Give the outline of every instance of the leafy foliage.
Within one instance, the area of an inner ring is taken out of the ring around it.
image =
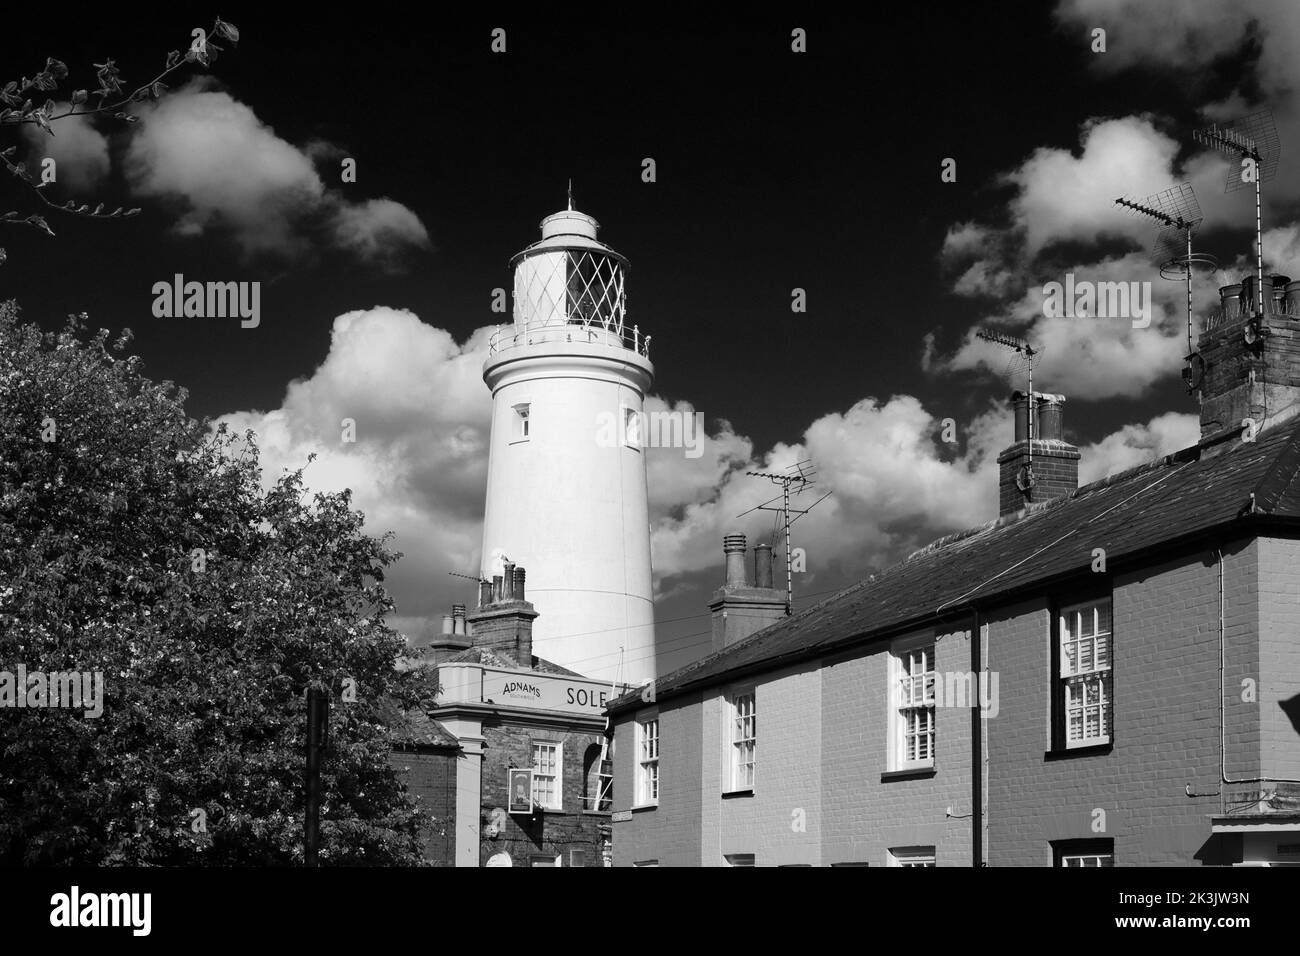
[[[167,54],[164,70],[159,75],[129,92],[125,90],[119,68],[111,57],[94,65],[98,87],[94,90],[74,89],[67,95],[67,108],[61,111],[54,98],[44,94],[55,93],[70,74],[66,63],[54,58],[47,58],[45,67],[32,76],[6,82],[0,88],[0,129],[34,125],[50,136],[56,135],[53,124],[70,116],[110,115],[121,122],[134,123],[138,118],[124,109],[132,103],[159,99],[168,88],[163,81],[178,71],[194,64],[210,68],[223,49],[214,38],[238,44],[239,29],[217,17],[209,31],[198,30],[186,53],[174,50]],[[45,206],[61,213],[96,219],[129,218],[140,213],[140,208],[124,209],[120,207],[106,213],[104,203],[94,205],[68,200],[61,204],[50,201],[42,191],[49,183],[35,179],[24,162],[14,160],[18,146],[12,145],[0,150],[0,164]],[[0,222],[30,226],[50,236],[56,235],[43,215],[10,210],[0,214]]]
[[[348,493],[305,497],[300,468],[263,487],[252,433],[241,438],[186,417],[183,389],[146,379],[128,348],[129,332],[110,345],[107,330],[88,336],[82,314],[56,335],[19,321],[14,304],[0,302],[0,670],[104,672],[103,715],[96,720],[73,708],[0,709],[0,862],[35,864],[288,864],[302,861],[305,689],[314,682],[332,691],[330,747],[322,766],[321,863],[417,864],[421,814],[388,764],[389,734],[382,714],[431,700],[436,689],[426,670],[401,668],[404,640],[383,621],[393,604],[383,585],[384,569],[400,556],[366,534]],[[346,678],[356,681],[355,704],[339,699]],[[195,832],[198,809],[206,816],[207,832]]]

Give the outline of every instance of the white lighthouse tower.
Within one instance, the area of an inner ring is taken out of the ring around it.
[[[588,676],[638,683],[655,675],[655,649],[645,454],[637,427],[655,370],[648,357],[649,337],[626,323],[625,281],[628,261],[597,239],[597,220],[573,209],[571,196],[568,209],[541,220],[541,239],[514,256],[513,323],[497,330],[482,372],[493,402],[482,560],[486,579],[502,573],[503,560],[526,568],[530,598],[540,615],[533,629],[534,654]]]

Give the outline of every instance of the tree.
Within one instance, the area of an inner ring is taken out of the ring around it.
[[[224,48],[215,42],[215,37],[236,45],[239,39],[239,29],[217,17],[210,29],[194,28],[187,51],[172,50],[167,55],[164,69],[155,78],[127,92],[114,59],[95,64],[97,90],[74,89],[62,105],[51,96],[70,75],[66,63],[50,57],[43,68],[32,76],[6,82],[0,89],[0,128],[11,133],[27,126],[37,127],[47,135],[55,136],[54,124],[71,117],[106,116],[124,123],[136,123],[137,117],[127,111],[132,103],[159,99],[168,88],[164,81],[195,63],[205,68],[214,63]],[[106,210],[102,202],[94,206],[70,199],[60,204],[50,200],[43,191],[50,182],[32,175],[25,162],[15,160],[16,144],[0,149],[0,161],[11,175],[46,208],[59,213],[95,219],[129,218],[140,213],[140,208]],[[9,210],[0,214],[0,223],[26,225],[52,236],[56,235],[43,214]],[[0,264],[4,263],[4,250],[0,248]]]
[[[405,641],[384,622],[393,605],[384,587],[384,570],[400,556],[364,532],[348,492],[305,496],[301,468],[263,487],[253,435],[237,436],[186,416],[183,390],[144,378],[137,355],[128,355],[129,331],[109,345],[107,329],[88,336],[82,314],[56,335],[20,321],[13,303],[0,304],[0,669],[103,674],[103,716],[64,707],[0,708],[0,862],[34,864],[286,864],[302,861],[305,690],[314,682],[332,691],[330,747],[322,768],[321,863],[417,864],[421,813],[390,767],[385,711],[430,702],[436,689],[426,669],[401,669]]]

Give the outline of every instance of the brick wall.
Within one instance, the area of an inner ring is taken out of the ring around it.
[[[609,814],[584,812],[583,798],[586,794],[586,763],[589,755],[597,764],[601,735],[594,733],[573,731],[564,727],[525,726],[485,722],[483,726],[484,750],[482,766],[480,827],[487,823],[489,813],[495,808],[507,809],[507,768],[532,768],[532,742],[562,743],[562,798],[560,811],[541,811],[533,815],[507,815],[505,829],[495,838],[483,837],[480,844],[480,865],[497,852],[508,851],[515,866],[528,866],[533,858],[563,857],[562,866],[569,866],[573,848],[585,851],[585,866],[601,866],[601,828],[609,825]]]
[[[1050,866],[1053,840],[1112,838],[1117,865],[1215,865],[1239,859],[1240,847],[1211,834],[1209,817],[1259,786],[1251,777],[1300,777],[1300,733],[1281,705],[1300,700],[1300,596],[1294,584],[1300,541],[1262,538],[1223,545],[1224,668],[1220,685],[1220,567],[1215,551],[1203,549],[1111,579],[1113,631],[1113,728],[1110,748],[1065,755],[1052,750],[1052,618],[1061,605],[1089,597],[1108,582],[1086,576],[1056,592],[981,613],[988,668],[997,675],[997,714],[981,723],[985,744],[984,859],[994,866]],[[889,774],[889,646],[880,642],[839,658],[758,677],[758,761],[754,796],[723,798],[728,742],[726,689],[719,687],[658,705],[662,745],[660,805],[615,826],[615,862],[657,859],[661,865],[719,865],[726,853],[753,852],[759,865],[861,863],[886,866],[891,847],[935,846],[938,865],[972,864],[971,715],[968,707],[937,707],[935,772],[901,777]],[[635,754],[632,713],[622,715],[617,728],[616,809],[631,809]],[[933,635],[939,675],[971,671],[969,631]],[[1242,681],[1255,680],[1259,701],[1242,701]],[[792,827],[792,810],[805,809],[805,832]],[[1241,784],[1221,783],[1220,727],[1227,775]],[[1081,544],[1081,567],[1091,562],[1091,551]]]
[[[1220,862],[1220,841],[1211,837],[1208,816],[1220,810],[1219,723],[1218,567],[1212,550],[1115,578],[1113,585],[1114,730],[1111,752],[1050,759],[1051,605],[1043,599],[989,614],[989,663],[1000,675],[1000,714],[989,723],[987,859],[990,865],[1051,865],[1050,840],[1112,837],[1117,865],[1189,865]],[[1224,677],[1229,690],[1259,665],[1254,636],[1259,621],[1254,600],[1257,558],[1254,542],[1224,548],[1228,668]],[[1230,773],[1249,773],[1258,762],[1258,713],[1234,706],[1231,692],[1225,698]],[[1082,592],[1063,590],[1058,597],[1067,603]],[[1104,829],[1094,829],[1097,810],[1104,811]]]
[[[616,726],[614,801],[615,810],[632,811],[632,820],[614,824],[614,858],[616,866],[630,866],[637,862],[657,860],[661,866],[701,866],[701,832],[704,816],[701,800],[702,762],[702,707],[700,696],[687,695],[667,702],[661,707],[648,706],[640,711],[622,713]],[[659,717],[661,746],[659,806],[634,810],[636,756],[635,717],[657,712]]]
[[[1297,569],[1300,565],[1300,541],[1280,538],[1259,538],[1260,570],[1259,593],[1260,672],[1258,679],[1258,704],[1260,715],[1261,776],[1271,779],[1300,780],[1300,677],[1300,590],[1297,586]],[[1239,681],[1235,686],[1229,685],[1229,690],[1241,690]]]
[[[821,679],[820,661],[777,672],[715,692],[704,701],[702,804],[716,810],[706,815],[701,837],[703,866],[722,866],[728,854],[754,854],[756,865],[820,864],[824,821],[821,806],[822,774],[821,733]],[[733,720],[731,702],[733,693],[753,690],[757,731],[754,786],[751,793],[727,795],[732,789]]]
[[[826,665],[822,673],[821,749],[823,754],[822,813],[825,837],[822,855],[824,864],[865,862],[872,866],[886,866],[891,848],[934,845],[937,866],[971,866],[970,710],[951,706],[935,707],[935,773],[913,778],[889,778],[889,644],[881,642],[857,657]],[[967,672],[970,668],[970,643],[967,631],[935,635],[935,667],[939,673]]]
[[[1243,335],[1249,316],[1202,334],[1198,341],[1198,349],[1207,363],[1200,391],[1202,401],[1201,416],[1203,435],[1240,422],[1246,416],[1258,420],[1293,403],[1300,392],[1300,321],[1269,312],[1264,320],[1270,334],[1258,351],[1250,348],[1244,342]]]
[[[417,797],[425,821],[421,831],[424,858],[434,865],[445,866],[454,865],[454,845],[456,770],[456,752],[449,750],[395,750],[389,756],[390,764],[400,775],[408,792]]]
[[[1016,486],[1016,477],[1021,467],[1028,463],[1028,442],[1022,440],[1004,450],[999,456],[999,515],[1005,515],[1018,511],[1028,502],[1044,502],[1070,493],[1077,489],[1080,454],[1076,447],[1060,442],[1047,443],[1035,441],[1033,449],[1033,467],[1035,484],[1028,499]]]

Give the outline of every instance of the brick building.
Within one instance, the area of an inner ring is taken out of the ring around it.
[[[406,751],[393,755],[407,770],[408,785],[450,796],[451,822],[445,843],[429,842],[432,861],[457,866],[604,866],[611,862],[609,770],[604,709],[610,699],[626,687],[589,679],[532,654],[532,624],[539,614],[525,597],[524,570],[506,563],[503,575],[481,584],[478,607],[468,612],[459,604],[444,621],[442,632],[421,642],[429,666],[437,667],[440,686],[437,704],[426,716],[456,747],[454,760],[422,764]]]
[[[394,707],[389,714],[388,723],[394,734],[395,745],[389,759],[391,765],[403,775],[408,791],[419,798],[421,806],[427,816],[421,833],[424,857],[435,865],[450,865],[454,855],[454,829],[456,798],[456,765],[461,749],[455,738],[438,722],[419,712],[401,713]]]
[[[1000,517],[986,526],[943,538],[875,577],[754,633],[752,609],[730,630],[726,594],[763,588],[761,554],[751,589],[733,560],[744,544],[729,538],[727,583],[714,602],[715,652],[614,701],[615,865],[1042,866],[1300,864],[1300,416],[1300,282],[1282,298],[1265,292],[1266,313],[1255,318],[1250,285],[1225,289],[1225,308],[1202,336],[1192,371],[1202,407],[1200,442],[1175,454],[1078,489],[1078,450],[1063,439],[1061,396],[1017,394],[1017,442],[1000,456]]]

